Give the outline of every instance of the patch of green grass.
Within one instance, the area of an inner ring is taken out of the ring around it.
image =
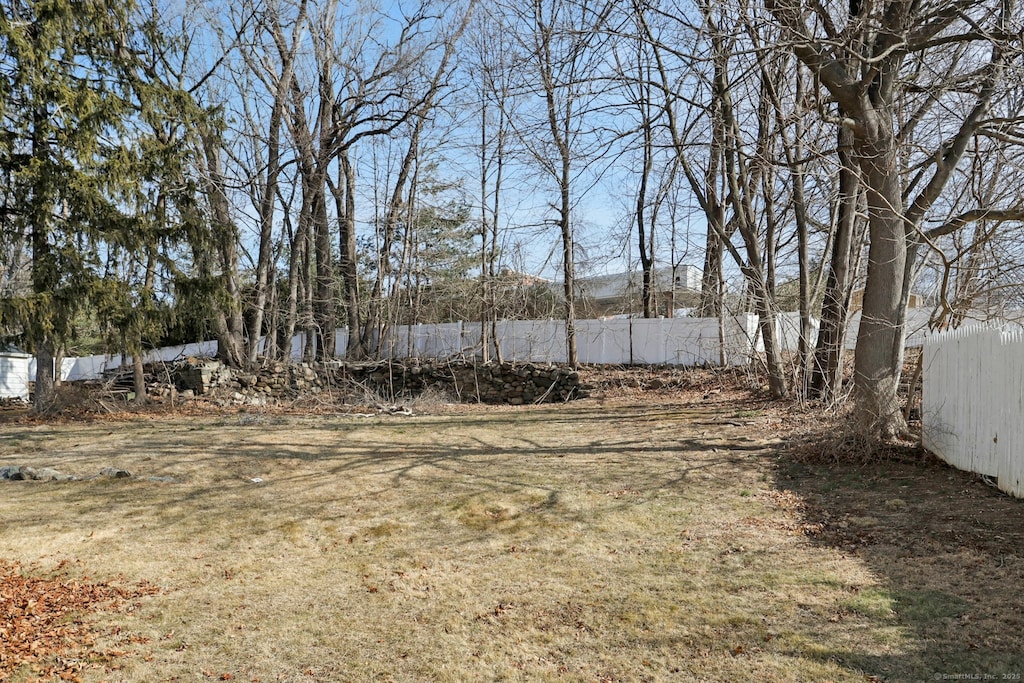
[[[960,617],[970,606],[961,598],[947,592],[932,590],[906,590],[894,593],[894,609],[901,619],[912,622],[927,622],[939,619]]]
[[[889,590],[879,587],[867,587],[856,591],[847,597],[841,599],[837,602],[838,608],[873,619],[884,619],[894,615],[894,598]]]

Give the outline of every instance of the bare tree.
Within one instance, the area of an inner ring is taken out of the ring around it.
[[[693,58],[657,37],[649,21],[641,27],[655,49],[660,94],[673,147],[684,175],[708,223],[707,254],[702,313],[723,317],[720,250],[729,254],[743,274],[759,323],[772,395],[783,396],[788,390],[776,320],[775,271],[781,207],[776,206],[775,196],[779,186],[774,162],[780,137],[773,108],[780,105],[774,89],[787,70],[786,62],[764,51],[750,51],[754,60],[739,69],[737,41],[745,39],[743,29],[752,27],[742,16],[703,2],[698,4],[704,24],[692,33],[696,41],[698,32],[707,42],[707,63]],[[686,75],[681,83],[702,83],[706,99],[698,102],[696,92],[682,92],[670,74],[666,54],[683,60]],[[754,77],[733,83],[731,73],[751,73]],[[692,119],[684,127],[679,109],[685,103],[684,113]],[[708,137],[698,142],[697,131],[707,132]],[[733,244],[733,235],[739,236],[742,247]],[[720,28],[726,22],[739,31]],[[735,103],[739,99],[748,106],[744,109]]]
[[[608,143],[599,133],[599,126],[589,124],[600,92],[605,86],[601,76],[605,70],[604,50],[611,34],[603,30],[615,3],[599,0],[531,0],[530,5],[508,7],[511,27],[522,47],[526,61],[518,66],[521,89],[535,94],[542,102],[538,125],[517,123],[517,135],[547,179],[557,188],[557,200],[550,203],[560,238],[567,359],[570,366],[578,363],[575,332],[576,310],[576,247],[575,206],[587,189],[585,178],[593,163],[604,156]]]
[[[376,275],[371,294],[367,320],[360,342],[361,348],[367,351],[376,352],[371,348],[373,335],[380,339],[386,322],[381,315],[381,306],[385,287],[389,282],[393,288],[393,301],[401,279],[393,276],[392,252],[402,212],[410,210],[415,206],[415,171],[420,160],[424,133],[436,106],[444,92],[458,44],[475,7],[475,0],[470,0],[461,19],[450,32],[438,37],[442,50],[436,66],[418,100],[411,102],[407,117],[407,129],[396,127],[394,131],[402,131],[406,146],[395,177],[383,219],[378,227],[381,236]],[[408,226],[412,221],[405,220]]]
[[[626,134],[635,140],[630,146],[629,152],[638,155],[638,168],[630,174],[637,177],[637,185],[633,215],[637,251],[641,268],[641,302],[644,318],[650,318],[658,315],[655,269],[657,214],[666,189],[665,184],[657,185],[659,175],[655,173],[655,165],[669,169],[661,176],[670,184],[676,165],[674,159],[659,159],[659,129],[663,126],[664,110],[658,103],[654,61],[651,50],[655,49],[645,38],[643,31],[643,19],[635,13],[631,21],[637,25],[628,37],[613,49],[618,85],[625,100],[624,111],[634,119],[632,128]]]
[[[229,143],[237,186],[246,190],[253,209],[239,212],[244,221],[254,217],[259,249],[253,262],[254,282],[247,358],[255,362],[259,337],[266,334],[271,351],[277,331],[266,322],[279,320],[283,348],[297,328],[305,330],[305,356],[330,357],[334,353],[337,322],[342,313],[349,327],[348,352],[356,358],[366,353],[367,325],[360,291],[356,223],[358,143],[375,136],[419,135],[404,128],[428,117],[454,51],[459,28],[467,19],[474,0],[460,7],[428,0],[393,16],[368,2],[345,8],[336,0],[258,0],[236,11],[237,61],[226,63],[222,87],[234,89],[235,94],[224,98],[226,108],[236,108],[246,130]],[[286,253],[289,260],[278,311],[271,308],[277,300],[277,257]],[[286,229],[276,237],[275,222]]]
[[[481,358],[484,362],[490,361],[492,349],[497,362],[503,361],[497,326],[499,318],[499,295],[498,268],[500,245],[500,225],[503,218],[503,201],[507,170],[513,151],[511,118],[516,111],[517,101],[514,91],[512,66],[519,59],[514,41],[509,40],[500,21],[500,15],[487,11],[479,11],[471,28],[468,43],[472,51],[468,63],[473,90],[478,96],[479,140],[474,146],[478,158],[480,227],[481,246],[480,255],[480,336]]]
[[[1016,115],[1001,123],[989,122],[989,111],[1006,94],[1010,70],[1020,62],[1020,32],[1013,29],[1015,3],[1011,0],[936,2],[898,1],[871,3],[854,0],[841,12],[817,2],[799,3],[789,0],[766,0],[765,6],[784,31],[785,44],[808,67],[839,108],[832,118],[852,132],[851,150],[866,189],[870,242],[862,316],[855,357],[855,411],[860,431],[869,438],[885,439],[905,429],[897,393],[902,368],[906,313],[917,258],[924,240],[937,234],[925,226],[975,138],[991,126],[1005,130],[1017,127]]]
[[[840,126],[837,135],[837,197],[835,203],[831,248],[826,266],[827,273],[818,334],[811,370],[808,392],[830,404],[836,403],[842,397],[843,362],[850,305],[867,225],[861,207],[865,201],[859,171],[851,154],[852,131]]]
[[[250,365],[255,365],[260,348],[259,341],[264,330],[275,279],[274,220],[278,209],[278,186],[284,160],[282,156],[282,136],[289,98],[293,92],[292,82],[300,36],[306,30],[307,12],[307,0],[300,0],[294,11],[294,17],[285,18],[281,2],[268,2],[261,8],[262,25],[257,27],[257,35],[269,35],[275,50],[261,50],[259,57],[254,51],[243,50],[242,55],[251,73],[262,82],[271,97],[270,113],[265,136],[259,131],[251,131],[257,146],[253,155],[262,161],[261,148],[265,148],[265,160],[257,167],[262,172],[254,174],[252,188],[253,202],[258,211],[259,237],[255,288],[247,360]],[[272,325],[266,332],[266,350],[273,350],[276,331]],[[275,62],[268,57],[275,52],[279,59]],[[253,117],[248,117],[247,122],[253,122]]]

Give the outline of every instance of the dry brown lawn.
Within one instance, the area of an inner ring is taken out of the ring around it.
[[[0,465],[31,465],[88,477],[109,466],[129,470],[132,478],[60,482],[0,482],[0,560],[20,563],[24,572],[159,588],[120,611],[90,613],[84,617],[97,638],[90,648],[70,653],[84,681],[802,681],[935,680],[963,674],[1018,681],[1024,672],[1024,503],[1003,497],[971,477],[922,460],[869,468],[799,465],[785,457],[777,414],[730,403],[675,400],[669,392],[654,402],[643,397],[516,409],[451,407],[425,416],[235,414],[200,417],[164,416],[62,424],[16,422],[0,425]],[[39,675],[25,664],[10,679],[23,682]]]

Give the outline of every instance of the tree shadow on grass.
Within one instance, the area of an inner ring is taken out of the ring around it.
[[[805,502],[799,510],[812,533],[812,542],[860,559],[882,583],[879,596],[886,614],[876,614],[876,622],[894,626],[912,645],[893,653],[824,650],[816,654],[888,681],[945,680],[1020,680],[1024,675],[1024,527],[1024,501],[1009,498],[968,473],[956,471],[924,453],[881,464],[808,464],[781,457],[777,488],[796,492]]]
[[[91,471],[108,458],[136,474],[131,481],[54,483],[49,490],[75,509],[81,520],[120,517],[127,522],[145,519],[151,528],[187,525],[197,517],[217,524],[270,507],[294,518],[336,522],[344,517],[346,508],[372,505],[375,499],[396,494],[415,496],[418,486],[447,495],[474,496],[543,495],[547,501],[559,500],[567,488],[615,495],[605,512],[644,502],[650,492],[686,492],[695,473],[707,478],[735,465],[754,464],[748,459],[764,452],[763,444],[736,442],[728,449],[716,447],[720,436],[708,415],[675,406],[625,406],[613,411],[610,425],[608,409],[576,406],[568,410],[545,406],[527,410],[465,415],[427,416],[410,420],[400,417],[360,418],[349,416],[258,421],[243,415],[193,422],[148,432],[146,425],[124,425],[117,440],[97,442],[84,449],[73,443],[65,453],[53,452],[50,464],[79,474]],[[559,522],[596,523],[569,508],[546,504],[537,510]],[[20,520],[12,509],[6,518],[9,524],[42,525],[31,506]],[[355,429],[381,433],[380,442],[354,441],[349,436]],[[289,434],[288,442],[268,442],[260,437],[279,428]],[[698,433],[673,427],[681,422],[702,423]],[[233,435],[229,443],[217,440],[217,433],[227,429]],[[366,484],[356,489],[339,485],[359,478]],[[187,462],[191,471],[180,477],[174,467]],[[451,432],[472,427],[473,434],[459,437]],[[337,432],[337,440],[324,440],[324,432]],[[148,477],[168,477],[168,481],[153,482]],[[133,460],[127,465],[118,460],[126,456]]]
[[[700,551],[704,540],[678,537],[682,528],[715,510],[754,517],[764,510],[752,481],[763,487],[772,461],[740,408],[657,405],[598,409],[582,406],[408,418],[306,417],[266,423],[234,416],[131,435],[127,429],[120,441],[54,454],[95,470],[96,462],[128,453],[141,466],[140,479],[56,484],[21,497],[1,519],[50,535],[50,523],[88,535],[92,524],[103,530],[104,543],[118,544],[118,526],[146,524],[145,532],[127,531],[125,541],[146,548],[152,534],[190,552],[198,542],[246,550],[258,536],[294,534],[307,545],[306,529],[311,527],[316,545],[339,541],[341,552],[360,552],[354,543],[417,544],[442,554],[488,543],[531,544],[531,533],[555,546],[600,530],[626,509],[651,503],[640,529],[628,528],[613,541],[629,550],[656,538],[684,558],[691,542]],[[1021,515],[1006,523],[964,512],[1002,499],[969,478],[916,462],[880,470],[799,466],[784,462],[775,481],[807,502],[799,509],[807,526],[821,529],[811,541],[859,560],[880,579],[880,590],[846,606],[850,622],[829,623],[813,604],[799,606],[776,621],[804,644],[794,659],[823,659],[891,681],[934,679],[934,673],[1011,672],[1021,635],[1009,617],[1020,614],[1019,574],[976,576],[995,555],[978,553],[965,523],[986,524],[984,539],[1018,530],[1014,547],[1020,548]],[[708,647],[719,647],[719,637],[782,649],[757,610],[782,607],[757,580],[775,570],[744,566],[772,550],[748,553],[729,540],[744,523],[713,519],[707,524],[720,536],[706,545],[721,544],[722,553],[700,560],[710,574],[740,573],[739,592],[762,591],[767,602],[723,608],[724,617],[740,619],[708,637]],[[903,632],[913,647],[882,655],[878,646],[858,652],[843,632],[869,618]],[[164,483],[144,480],[148,474],[172,474],[176,462],[190,462],[195,468],[186,478]],[[791,585],[783,569],[778,581],[797,592],[815,570],[800,566]],[[39,515],[53,510],[53,495],[71,511],[56,521]],[[977,595],[998,579],[997,602]],[[714,498],[741,502],[717,508]],[[973,494],[961,501],[960,488],[971,486]],[[262,438],[279,428],[286,437]],[[991,548],[1005,553],[1005,539]]]

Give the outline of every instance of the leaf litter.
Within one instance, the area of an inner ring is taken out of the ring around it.
[[[60,575],[72,563],[64,560],[47,576],[40,576],[16,563],[0,560],[0,681],[18,672],[28,680],[46,680],[79,681],[81,672],[87,668],[110,667],[110,661],[126,653],[115,650],[99,652],[94,649],[97,633],[88,620],[89,614],[106,611],[118,611],[130,606],[135,599],[158,592],[157,587],[144,583],[129,588],[102,581],[93,581],[86,577],[78,579]],[[121,642],[134,642],[130,636]]]

